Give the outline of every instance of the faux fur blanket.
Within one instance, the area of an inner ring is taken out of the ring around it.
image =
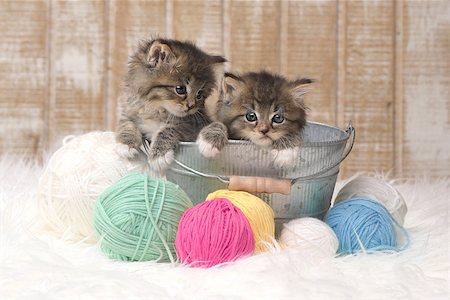
[[[362,254],[332,258],[315,258],[290,249],[256,255],[224,267],[208,269],[188,268],[178,264],[116,262],[107,258],[101,253],[98,245],[69,244],[59,239],[34,233],[33,226],[37,214],[36,195],[37,182],[43,168],[33,163],[28,163],[9,157],[0,158],[0,299],[211,299],[449,299],[449,203],[450,179],[430,180],[423,178],[405,182],[398,181],[393,184],[405,198],[408,208],[405,225],[411,239],[410,247],[399,253]],[[342,187],[342,182],[338,182],[334,194]]]

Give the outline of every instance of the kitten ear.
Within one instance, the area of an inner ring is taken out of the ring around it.
[[[150,66],[154,67],[158,66],[163,63],[170,63],[174,61],[176,57],[175,56],[170,48],[167,44],[162,43],[159,41],[154,41],[151,46],[147,56],[147,60]]]
[[[237,76],[231,73],[226,72],[224,75],[222,82],[222,91],[225,93],[231,94],[240,88],[243,83],[241,79]]]
[[[311,85],[314,81],[312,79],[306,78],[302,78],[289,83],[290,88],[290,92],[293,97],[294,101],[297,105],[301,106],[305,105],[303,103],[304,95],[311,91],[312,90]]]
[[[213,64],[217,64],[227,62],[227,59],[223,58],[225,57],[219,56],[210,56],[210,63]]]

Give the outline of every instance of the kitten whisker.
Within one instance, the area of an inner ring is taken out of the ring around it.
[[[195,113],[197,114],[206,120],[210,118],[206,115],[207,114],[200,110]]]

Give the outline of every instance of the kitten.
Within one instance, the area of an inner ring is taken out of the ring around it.
[[[239,76],[226,72],[223,78],[217,103],[211,117],[215,121],[201,130],[197,141],[200,152],[206,157],[213,157],[226,145],[228,137],[232,139],[242,139],[249,140],[258,146],[272,149],[274,167],[291,167],[299,155],[299,149],[302,139],[302,132],[306,122],[306,108],[304,102],[304,96],[309,90],[309,86],[313,81],[306,78],[290,81],[281,76],[262,71],[257,73],[251,72]]]
[[[219,68],[226,60],[221,56],[214,56],[207,54],[190,42],[185,42],[169,39],[158,38],[141,42],[137,50],[130,58],[128,65],[128,71],[124,79],[123,92],[121,98],[121,111],[116,138],[119,143],[118,150],[121,154],[130,158],[137,155],[144,139],[151,143],[147,151],[149,164],[155,169],[162,171],[166,169],[174,159],[174,153],[179,141],[195,141],[200,129],[211,122],[206,115],[204,106],[205,100],[212,92],[216,88],[217,74],[223,70]]]

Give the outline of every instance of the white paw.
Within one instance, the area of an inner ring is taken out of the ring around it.
[[[158,157],[155,159],[148,159],[148,162],[151,168],[155,170],[161,172],[165,172],[163,171],[167,170],[170,165],[174,161],[175,155],[174,151],[170,150],[163,156]]]
[[[121,143],[117,143],[115,149],[116,153],[121,157],[125,158],[129,158],[129,159],[137,157],[138,153],[139,153],[137,149],[130,147],[127,145]]]
[[[299,149],[300,148],[296,147],[295,148],[291,148],[279,150],[275,150],[275,149],[271,151],[273,159],[273,163],[275,167],[280,168],[291,168],[295,167],[295,164],[299,155]]]
[[[197,144],[200,152],[204,157],[211,158],[216,156],[220,151],[219,149],[215,147],[211,144],[202,138],[202,136],[200,135],[197,140]]]

